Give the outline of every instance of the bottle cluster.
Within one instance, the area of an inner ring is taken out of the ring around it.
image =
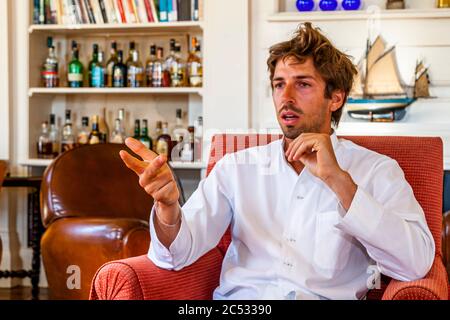
[[[108,60],[98,44],[93,44],[92,56],[88,64],[83,64],[80,58],[80,50],[79,45],[76,41],[72,41],[71,50],[72,50],[71,59],[67,67],[67,86],[73,88],[86,87],[102,88],[107,87],[114,88],[167,87],[203,87],[203,70],[201,54],[201,46],[197,37],[192,37],[187,61],[182,58],[182,49],[180,43],[174,39],[170,39],[170,53],[165,57],[163,47],[151,44],[149,50],[149,55],[144,65],[141,60],[139,51],[134,41],[129,42],[128,56],[125,61],[124,51],[118,49],[117,42],[112,42]],[[59,63],[52,37],[47,38],[48,56],[42,66],[41,72],[42,86],[49,88],[59,87],[61,83],[59,72]]]
[[[91,118],[84,116],[81,119],[81,126],[77,129],[73,126],[71,110],[66,110],[65,115],[65,119],[62,129],[58,127],[55,114],[50,114],[49,121],[42,122],[41,127],[41,132],[37,140],[37,152],[38,158],[51,159],[68,150],[85,145],[103,143],[114,143],[123,144],[126,138],[130,136],[140,141],[148,148],[159,154],[165,154],[170,161],[194,162],[201,161],[201,156],[203,128],[203,121],[201,116],[196,120],[194,126],[183,127],[182,109],[176,109],[176,122],[173,127],[170,135],[168,122],[157,121],[155,131],[153,135],[149,133],[149,124],[148,119],[135,119],[134,134],[127,135],[127,129],[125,125],[125,109],[121,108],[118,112],[118,116],[114,122],[113,130],[110,133],[105,119],[96,114]],[[88,125],[91,119],[91,126]]]

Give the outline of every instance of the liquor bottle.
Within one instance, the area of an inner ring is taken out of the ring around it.
[[[147,87],[152,87],[153,85],[153,67],[156,60],[157,60],[156,55],[156,45],[152,44],[150,47],[150,54],[149,58],[146,62],[145,70],[146,76],[146,83]]]
[[[162,134],[157,138],[156,145],[156,151],[158,154],[162,154],[166,155],[169,161],[171,160],[171,153],[172,149],[171,138],[169,134],[168,126],[168,122],[163,122],[162,125]]]
[[[137,140],[140,140],[140,133],[141,135],[140,128],[140,120],[138,119],[136,119],[135,122],[134,134],[133,138]]]
[[[59,131],[56,124],[55,118],[55,114],[50,114],[50,126],[49,137],[52,144],[52,151],[53,157],[54,157],[58,156],[60,149],[60,138]]]
[[[113,87],[119,88],[127,86],[126,85],[127,73],[127,69],[125,64],[123,62],[123,51],[119,49],[118,54],[118,62],[114,65],[113,70]]]
[[[84,145],[89,144],[89,134],[90,136],[89,127],[89,118],[87,117],[82,117],[82,124],[80,130],[78,131],[77,140],[78,145]]]
[[[163,87],[169,87],[173,85],[171,83],[172,79],[173,66],[176,65],[175,68],[177,67],[176,63],[175,48],[176,43],[175,39],[170,39],[170,52],[167,58],[166,58],[164,62],[163,75]]]
[[[64,152],[74,148],[76,145],[76,140],[75,136],[73,132],[71,118],[71,110],[66,110],[65,119],[65,123],[63,127],[62,137],[61,142],[61,152]]]
[[[68,86],[71,87],[82,87],[83,85],[83,64],[80,62],[79,57],[79,52],[76,41],[72,41],[72,59],[69,64],[68,67]]]
[[[111,47],[110,57],[106,63],[106,71],[105,69],[106,77],[106,87],[113,87],[113,69],[114,65],[118,62],[117,49],[117,44],[114,40],[114,42],[112,42]]]
[[[112,132],[110,141],[111,143],[122,144],[125,142],[125,138],[126,138],[122,130],[122,126],[121,121],[118,117],[116,120],[115,118],[115,126],[113,132]]]
[[[139,54],[138,50],[134,49],[131,54],[132,56],[132,60],[131,61],[127,63],[127,80],[128,78],[127,85],[128,87],[135,88],[143,87],[144,85],[144,71],[143,66],[139,59]]]
[[[173,128],[172,131],[172,138],[174,147],[177,143],[180,143],[187,140],[187,138],[188,134],[186,130],[183,126],[182,113],[182,109],[177,109],[176,112],[176,123]]]
[[[156,121],[155,131],[153,136],[152,137],[153,142],[154,140],[153,147],[153,151],[156,152],[156,147],[157,143],[156,143],[158,138],[162,133],[162,121]]]
[[[107,143],[110,136],[110,132],[109,127],[107,121],[107,112],[106,108],[102,108],[102,116],[99,116],[98,126],[100,134],[100,143]]]
[[[188,69],[189,87],[202,87],[203,77],[203,70],[202,61],[200,55],[201,48],[200,44],[195,37],[192,37],[191,51],[189,55],[187,65],[188,65]]]
[[[92,87],[93,87],[92,74],[93,67],[98,63],[98,53],[99,49],[98,44],[93,44],[93,48],[92,59],[89,63],[88,66],[88,70],[89,86]]]
[[[59,86],[58,60],[55,53],[55,48],[53,45],[53,37],[48,37],[47,39],[48,55],[42,67],[41,75],[42,81],[42,85],[47,88],[54,88]]]
[[[199,116],[195,122],[194,123],[194,161],[202,161],[203,137],[203,117]]]
[[[41,124],[41,132],[38,138],[37,147],[37,152],[38,158],[46,159],[50,159],[53,158],[53,154],[52,143],[50,140],[50,138],[48,130],[48,123],[49,122],[45,121]]]
[[[141,135],[139,139],[148,149],[152,150],[153,148],[153,142],[151,138],[148,134],[148,120],[144,118],[143,123]]]
[[[131,41],[129,44],[129,52],[128,57],[125,63],[127,66],[128,68],[128,66],[133,60],[133,55],[136,50],[135,48],[136,46],[134,41]]]
[[[181,54],[181,45],[178,43],[176,43],[175,48],[175,58],[176,64],[173,64],[171,72],[171,86],[174,87],[185,87],[186,85],[186,64],[184,60],[182,59]]]
[[[101,141],[101,134],[100,134],[98,122],[99,122],[99,117],[100,116],[97,115],[93,116],[92,125],[92,129],[89,135],[89,144],[99,144]]]
[[[155,62],[154,63],[153,68],[152,79],[152,83],[153,87],[163,87],[164,69],[163,52],[163,48],[159,47],[157,49],[157,57]]]
[[[89,64],[89,81],[90,87],[100,88],[105,87],[105,75],[104,56],[104,52],[99,52],[97,44],[94,44],[93,54],[93,58]]]
[[[126,134],[125,117],[125,110],[124,108],[120,108],[118,112],[118,119],[120,119],[121,123],[121,129],[123,133],[123,134],[126,138]]]
[[[183,143],[183,147],[181,153],[181,161],[186,162],[193,162],[194,160],[194,133],[194,129],[193,125],[188,127],[189,137],[187,142]]]

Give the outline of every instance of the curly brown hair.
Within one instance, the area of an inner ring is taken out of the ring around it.
[[[321,33],[319,28],[314,28],[311,23],[307,22],[299,25],[298,29],[291,40],[279,43],[272,46],[269,50],[270,55],[267,61],[268,68],[270,72],[270,80],[273,80],[276,65],[280,59],[285,60],[292,57],[303,63],[307,58],[311,57],[316,68],[326,84],[325,93],[325,98],[330,99],[334,90],[342,90],[345,94],[343,105],[345,104],[353,84],[354,77],[357,73],[357,69],[351,61],[349,56],[340,51]],[[337,128],[342,114],[342,107],[332,113],[332,121]]]

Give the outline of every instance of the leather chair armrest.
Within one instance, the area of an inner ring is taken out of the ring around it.
[[[442,239],[442,246],[443,262],[445,267],[447,271],[448,276],[450,279],[450,211],[447,211],[447,212],[443,214],[443,218]]]
[[[223,256],[218,248],[214,248],[191,265],[186,267],[179,271],[166,270],[158,267],[145,255],[107,263],[98,270],[93,280],[90,295],[90,300],[195,300],[208,300],[212,298],[212,294],[215,288],[218,287]]]
[[[45,232],[41,241],[41,250],[50,291],[50,299],[88,299],[91,282],[95,273],[100,266],[107,262],[144,254],[149,250],[150,236],[147,222],[138,219],[120,218],[100,218],[72,217],[58,219],[51,224]],[[67,282],[70,275],[67,270],[69,266],[79,267],[81,278],[81,288],[77,290],[67,289]]]
[[[448,300],[448,277],[440,256],[436,255],[433,265],[425,278],[414,281],[404,282],[392,279],[382,297],[383,300]]]

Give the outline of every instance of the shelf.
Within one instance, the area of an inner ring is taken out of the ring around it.
[[[206,169],[206,164],[199,162],[189,163],[191,162],[170,162],[170,165],[175,169]],[[36,167],[46,167],[50,165],[52,163],[53,159],[39,159],[33,158],[31,159],[27,159],[21,162],[20,164],[22,165]]]
[[[368,20],[369,18],[386,20],[393,19],[401,20],[410,19],[450,19],[450,9],[429,9],[425,10],[413,9],[405,9],[401,10],[381,10],[379,12],[372,13],[365,10],[353,11],[344,11],[346,10],[327,12],[320,11],[308,12],[282,12],[269,16],[268,21],[271,22],[289,22],[312,21],[320,21],[363,20]]]
[[[175,169],[206,169],[207,165],[201,162],[170,162],[170,165]]]
[[[90,88],[87,87],[83,88],[30,88],[28,93],[31,98],[34,95],[50,95],[85,94],[163,94],[161,95],[168,94],[172,95],[175,94],[197,94],[202,96],[203,92],[202,88]]]
[[[87,35],[85,34],[126,33],[148,32],[163,33],[181,32],[185,33],[192,32],[201,32],[203,29],[203,23],[196,21],[188,21],[184,22],[156,23],[140,23],[118,24],[89,24],[67,25],[31,25],[28,30],[30,34],[37,33],[45,33],[60,34],[64,35],[69,34],[80,34]]]

